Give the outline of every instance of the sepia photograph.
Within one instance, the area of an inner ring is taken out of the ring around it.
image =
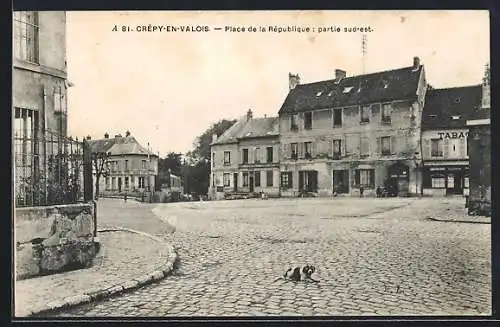
[[[490,84],[490,14],[488,10],[293,10],[285,11],[12,11],[12,150],[13,318],[40,319],[131,317],[135,318],[314,317],[485,317],[492,316]]]

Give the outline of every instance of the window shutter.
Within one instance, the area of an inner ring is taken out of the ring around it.
[[[382,151],[381,141],[381,137],[377,137],[376,142],[376,153],[379,157],[381,155]]]
[[[369,172],[370,183],[371,187],[374,187],[375,185],[375,173],[374,169],[371,169]]]
[[[298,156],[299,158],[303,158],[304,148],[304,143],[300,142],[299,144],[298,142]]]
[[[311,157],[315,157],[317,152],[317,144],[316,142],[312,142],[311,145]]]
[[[288,175],[288,186],[289,188],[293,188],[293,179],[292,179],[293,177],[291,172],[289,172]]]
[[[444,158],[448,158],[449,154],[449,139],[444,139],[443,144],[443,152]]]
[[[355,170],[355,185],[359,185],[360,183],[360,170]]]
[[[346,137],[344,136],[341,140],[341,153],[342,157],[345,157],[346,155]]]
[[[397,150],[397,145],[398,147],[397,141],[397,137],[395,136],[391,136],[391,145],[390,143],[391,148],[391,152],[392,154],[396,154]]]
[[[290,145],[288,143],[284,143],[286,144],[283,144],[282,149],[282,158],[286,159],[289,158],[290,158]]]

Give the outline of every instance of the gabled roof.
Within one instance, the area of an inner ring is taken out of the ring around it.
[[[319,109],[348,106],[396,100],[416,99],[420,76],[423,69],[423,65],[419,65],[417,70],[413,66],[404,68],[343,78],[339,80],[334,79],[318,82],[306,84],[300,84],[290,91],[281,108],[278,114],[302,112]]]
[[[238,121],[221,135],[217,139],[212,145],[235,143],[241,140],[249,138],[279,136],[278,123],[278,117],[267,117],[265,118],[252,118],[247,120],[245,118]]]
[[[422,129],[447,128],[451,128],[466,127],[466,120],[475,119],[489,118],[489,110],[481,110],[482,85],[469,86],[441,89],[427,90],[426,94],[425,103],[422,115]]]
[[[109,152],[113,155],[124,155],[128,154],[141,155],[148,155],[148,150],[139,144],[135,137],[129,136],[127,137],[118,137],[93,140],[88,141],[90,145],[93,152]],[[149,154],[152,156],[157,156],[150,152]]]

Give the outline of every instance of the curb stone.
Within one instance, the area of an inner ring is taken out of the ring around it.
[[[100,289],[93,289],[85,293],[73,296],[67,297],[62,300],[57,300],[46,304],[44,309],[33,311],[28,309],[25,317],[44,314],[86,303],[105,299],[115,295],[147,285],[160,280],[166,277],[170,274],[177,259],[176,249],[171,244],[160,238],[153,235],[127,228],[116,227],[104,228],[97,231],[100,232],[115,232],[117,231],[128,232],[144,236],[166,245],[168,248],[169,255],[167,256],[167,261],[163,266],[158,269],[154,270],[134,279],[125,281],[114,285],[107,285]]]
[[[491,219],[488,221],[482,220],[484,221],[476,220],[461,220],[445,219],[441,219],[428,216],[429,217],[426,217],[427,220],[439,222],[446,222],[463,223],[482,224],[491,224]]]

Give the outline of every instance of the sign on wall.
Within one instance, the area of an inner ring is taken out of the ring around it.
[[[468,132],[439,132],[437,133],[440,139],[455,139],[468,138]]]

